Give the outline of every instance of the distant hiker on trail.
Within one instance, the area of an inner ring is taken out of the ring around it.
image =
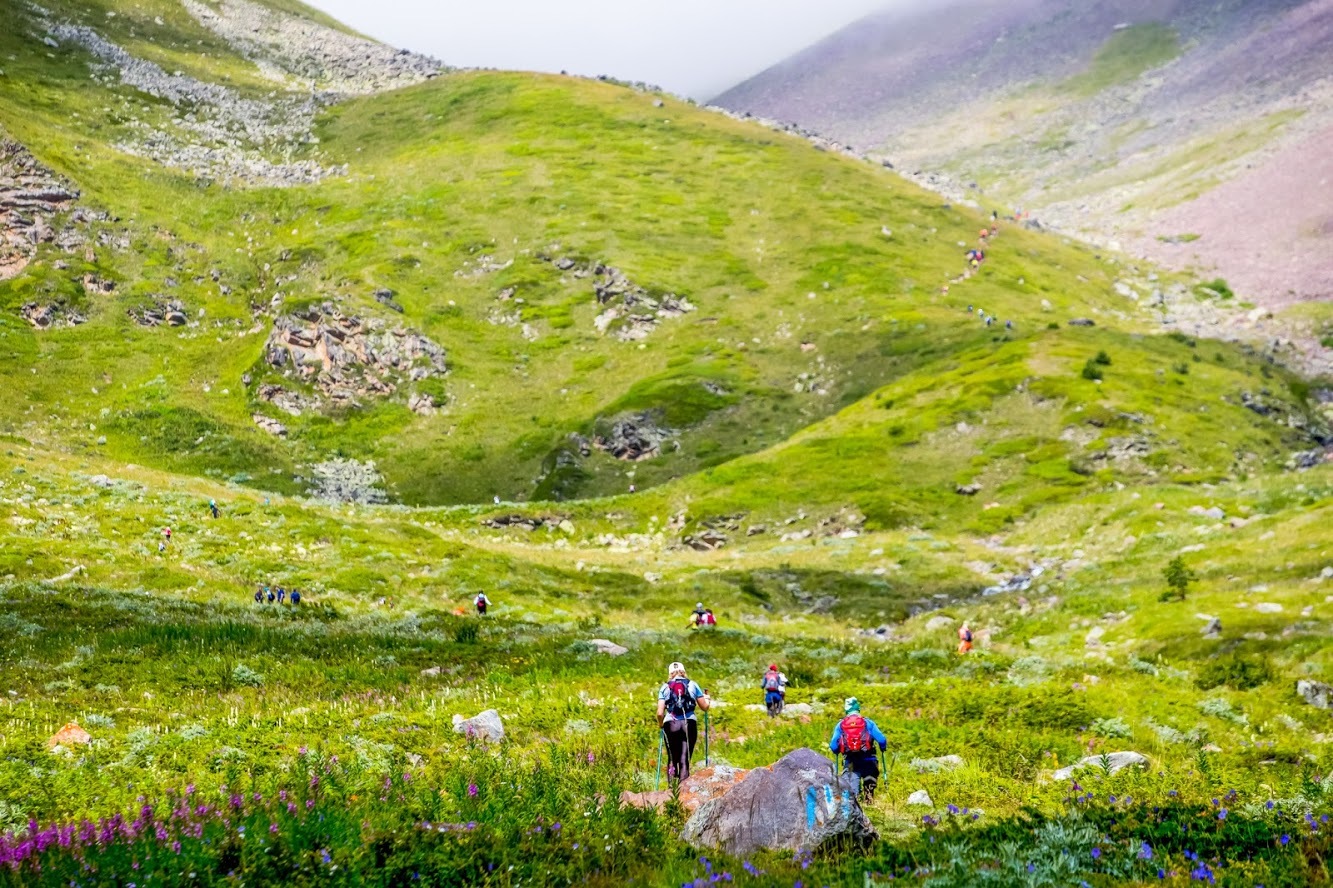
[[[301,596],[299,590],[293,589],[290,596],[290,603],[293,605],[299,605],[301,600]]]
[[[266,593],[267,603],[274,603],[276,597],[274,592],[271,588],[267,588]]]
[[[703,625],[703,620],[706,610],[702,602],[699,602],[691,613],[690,618],[689,628],[696,629]]]
[[[701,625],[708,626],[717,626],[717,621],[711,609],[706,608],[704,613],[700,619]]]
[[[887,740],[875,723],[860,714],[860,703],[854,696],[845,701],[844,708],[845,716],[835,727],[830,742],[830,750],[843,757],[844,767],[857,775],[860,783],[860,798],[866,801],[872,800],[880,774],[879,764],[875,749],[877,744],[881,752],[887,748]]]
[[[478,615],[485,616],[488,608],[491,604],[484,592],[479,592],[475,598],[474,602]]]
[[[285,599],[286,593],[283,587],[279,586],[277,589],[277,603],[283,604]]]
[[[668,755],[668,780],[682,780],[689,777],[691,760],[698,738],[696,709],[707,712],[712,703],[702,688],[687,676],[684,664],[673,661],[668,668],[668,679],[659,690],[657,708],[657,720],[663,734]]]
[[[209,507],[213,518],[218,520],[219,516],[219,510],[215,500],[210,498],[209,503]]]
[[[788,683],[786,676],[779,670],[777,664],[770,664],[761,681],[761,688],[765,694],[765,706],[770,717],[776,717],[781,711],[785,703],[785,688]]]
[[[973,636],[968,624],[965,620],[958,630],[959,643],[958,654],[966,654],[972,650],[972,644]]]
[[[263,603],[264,597],[264,590],[262,586],[256,589],[256,591],[254,594],[254,600],[258,603]]]

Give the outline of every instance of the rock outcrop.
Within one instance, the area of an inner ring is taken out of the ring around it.
[[[724,791],[700,804],[684,826],[683,839],[692,845],[717,848],[739,856],[763,849],[813,852],[831,847],[865,846],[879,838],[857,801],[858,788],[854,774],[835,775],[834,763],[811,749],[803,748],[790,753],[771,766],[750,771]]]
[[[9,139],[0,130],[0,281],[13,277],[24,269],[35,254],[38,244],[55,241],[58,233],[51,225],[51,218],[70,209],[79,196],[79,192],[37,161],[23,146]],[[42,326],[28,318],[36,326]]]
[[[620,460],[634,462],[653,458],[660,455],[663,447],[674,442],[677,431],[658,424],[658,417],[654,412],[648,411],[617,419],[612,422],[606,435],[596,435],[592,443],[595,448],[611,455]]]
[[[363,397],[388,397],[405,384],[446,375],[445,349],[424,335],[377,318],[364,319],[342,313],[336,306],[328,302],[276,319],[265,347],[264,360],[270,368],[288,378],[314,386],[335,405],[353,404]],[[416,397],[414,409],[435,408],[433,397],[426,400]]]

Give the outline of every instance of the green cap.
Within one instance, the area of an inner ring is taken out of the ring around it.
[[[858,699],[854,697],[850,697],[845,700],[844,707],[845,713],[858,712],[860,711],[860,703]]]

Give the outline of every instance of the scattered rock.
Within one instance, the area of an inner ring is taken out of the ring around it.
[[[1224,510],[1219,507],[1211,507],[1207,508],[1197,505],[1192,507],[1188,510],[1190,514],[1219,521],[1224,520],[1226,516]]]
[[[184,326],[188,320],[185,304],[177,300],[159,300],[148,304],[129,309],[127,313],[139,326],[154,327],[165,325],[174,326]]]
[[[421,670],[420,675],[424,677],[439,677],[442,671],[440,666],[434,666]]]
[[[96,487],[107,489],[111,488],[114,483],[109,477],[104,474],[97,474],[88,478],[89,483]]]
[[[1274,614],[1283,612],[1284,608],[1282,604],[1271,602],[1261,602],[1253,605],[1253,608],[1256,612],[1268,614]]]
[[[925,807],[934,808],[934,803],[926,789],[920,789],[910,794],[906,803],[911,806]]]
[[[76,326],[85,322],[86,318],[82,314],[59,303],[43,305],[35,302],[30,302],[21,306],[19,314],[36,329],[43,330],[58,326]]]
[[[833,762],[813,750],[802,748],[787,755],[769,767],[750,770],[723,792],[701,804],[687,821],[681,837],[690,845],[719,848],[732,855],[746,855],[763,849],[816,852],[825,847],[867,846],[879,838],[857,801],[856,777],[849,774],[836,776]]]
[[[930,632],[934,632],[953,627],[956,621],[952,617],[941,615],[937,615],[929,619],[925,625],[925,629]]]
[[[615,657],[628,653],[628,649],[611,641],[603,639],[593,639],[585,643],[595,648],[600,653]]]
[[[727,543],[727,537],[719,531],[708,529],[696,535],[687,535],[682,539],[682,543],[697,551],[713,551],[722,547]]]
[[[1222,634],[1222,623],[1220,619],[1216,617],[1203,617],[1209,621],[1203,630],[1203,637],[1211,640],[1220,639]]]
[[[1325,710],[1333,708],[1333,685],[1321,682],[1306,680],[1299,680],[1296,684],[1296,693],[1306,704]]]
[[[456,733],[467,735],[471,739],[480,739],[490,742],[501,742],[505,735],[505,730],[498,711],[490,709],[484,711],[473,717],[466,719],[460,715],[454,714],[453,719],[453,728]]]
[[[975,495],[980,492],[982,488],[980,484],[974,482],[966,485],[960,485],[956,487],[955,492],[960,495],[971,496]]]
[[[423,393],[413,393],[409,398],[408,403],[409,409],[420,415],[426,416],[433,415],[436,411],[438,406],[433,396]]]
[[[1092,327],[1096,326],[1095,322],[1091,319],[1087,318],[1078,318],[1067,321],[1069,326],[1088,327]]]
[[[1057,781],[1069,780],[1075,772],[1087,768],[1093,768],[1106,773],[1113,774],[1125,768],[1132,767],[1144,768],[1149,766],[1150,760],[1139,752],[1121,751],[1086,757],[1074,764],[1056,771],[1050,776]]]

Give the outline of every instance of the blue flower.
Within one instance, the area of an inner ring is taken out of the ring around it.
[[[1290,836],[1287,834],[1283,834],[1279,840],[1280,844],[1284,846],[1290,842]]]
[[[1145,840],[1141,845],[1138,855],[1139,859],[1150,860],[1153,858],[1153,850],[1150,844]]]
[[[1273,810],[1275,806],[1274,800],[1268,800],[1265,805],[1267,810]]]
[[[1218,820],[1226,820],[1228,812],[1227,809],[1223,808],[1219,812],[1217,816]]]
[[[1102,850],[1098,847],[1094,847],[1091,851],[1091,855],[1094,860],[1100,859],[1102,855]]]

